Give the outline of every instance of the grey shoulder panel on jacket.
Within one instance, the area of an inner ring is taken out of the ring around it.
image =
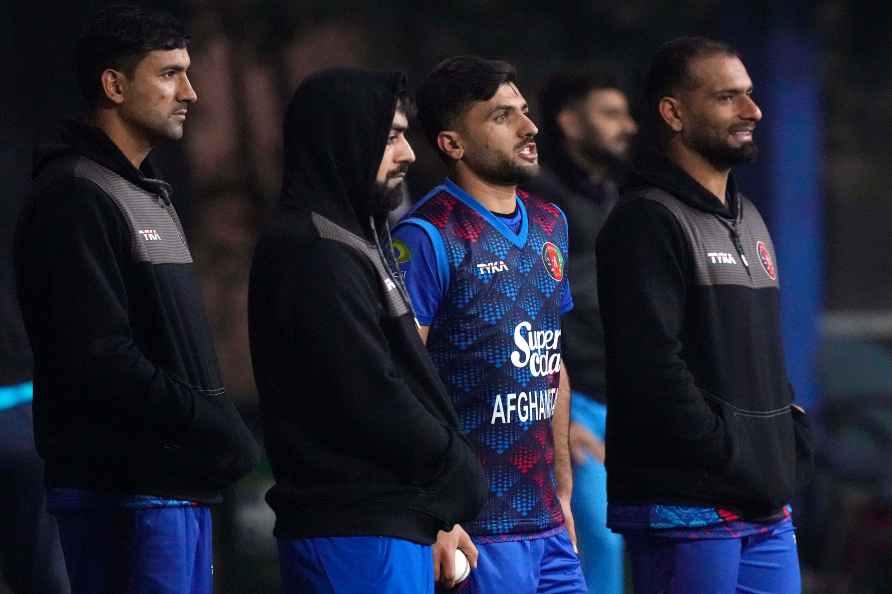
[[[407,301],[386,269],[377,250],[373,245],[323,216],[313,212],[312,221],[321,238],[338,242],[348,246],[365,257],[371,263],[375,270],[385,298],[385,306],[390,316],[397,317],[412,313]]]
[[[168,187],[159,187],[159,193],[153,193],[124,178],[108,168],[90,159],[77,155],[58,159],[43,169],[35,181],[35,191],[39,191],[64,178],[82,179],[90,182],[109,198],[122,214],[128,227],[127,232],[130,239],[131,255],[136,262],[147,262],[153,264],[191,264],[193,260],[177,213],[167,198]],[[161,185],[160,180],[149,180]]]
[[[762,218],[753,204],[742,195],[738,195],[742,215],[737,225],[714,214],[690,206],[663,189],[651,188],[637,196],[659,203],[672,213],[680,225],[691,251],[690,255],[697,284],[703,286],[737,285],[755,289],[778,288],[778,278],[775,251],[770,235]],[[739,250],[734,239],[735,231],[739,238]]]

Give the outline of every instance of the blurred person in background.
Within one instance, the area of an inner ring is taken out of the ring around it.
[[[597,295],[595,240],[618,197],[618,181],[627,168],[637,127],[630,113],[628,101],[617,78],[609,73],[579,69],[557,73],[548,80],[541,95],[542,127],[539,144],[543,166],[540,175],[523,185],[526,190],[554,201],[567,215],[570,251],[567,267],[574,307],[562,320],[562,359],[571,377],[573,390],[569,436],[573,468],[573,493],[572,502],[583,572],[590,591],[602,594],[623,594],[623,545],[621,536],[606,527],[607,503],[603,444],[606,422],[604,339]]]
[[[753,96],[753,84],[737,52],[721,42],[696,37],[676,39],[659,48],[646,77],[644,118],[653,149],[639,161],[597,242],[599,294],[606,339],[608,415],[607,420],[608,526],[624,534],[630,554],[636,593],[752,592],[798,594],[802,589],[790,500],[812,471],[811,437],[805,412],[792,402],[794,395],[786,373],[781,339],[777,259],[768,229],[753,203],[738,192],[731,168],[756,159],[754,132],[763,115]]]
[[[275,513],[281,576],[287,594],[325,594],[333,592],[407,594],[433,593],[434,579],[431,546],[440,531],[476,516],[485,492],[482,469],[458,428],[458,420],[447,393],[418,336],[411,305],[390,250],[387,214],[400,203],[405,175],[416,157],[405,136],[413,109],[403,73],[331,68],[314,74],[301,83],[290,102],[284,121],[284,167],[281,200],[271,223],[261,233],[253,259],[249,299],[250,342],[269,456],[276,483],[266,496]]]
[[[35,151],[34,188],[26,201],[16,234],[15,259],[19,301],[34,354],[34,425],[38,450],[45,461],[48,508],[56,517],[72,590],[76,594],[209,594],[213,591],[210,505],[221,501],[221,491],[251,470],[258,458],[258,446],[231,402],[226,397],[186,238],[171,200],[172,186],[158,178],[147,156],[158,143],[181,138],[188,110],[198,98],[187,77],[189,36],[173,16],[117,4],[96,13],[77,44],[77,73],[88,108],[83,121],[65,120],[58,137]]]
[[[566,219],[558,207],[517,190],[517,185],[538,174],[537,127],[530,118],[527,104],[516,83],[516,70],[508,63],[461,55],[441,62],[418,89],[419,115],[428,139],[448,166],[449,178],[420,200],[396,229],[394,242],[424,340],[455,405],[461,424],[486,472],[490,489],[483,511],[474,520],[440,533],[434,549],[435,570],[442,589],[456,584],[452,561],[456,547],[462,550],[476,568],[458,590],[465,592],[501,593],[509,590],[517,594],[586,591],[577,556],[570,503],[572,482],[568,437],[570,388],[561,364],[561,316],[573,307],[564,265],[568,250]]]
[[[0,429],[0,509],[4,509],[0,529],[0,584],[7,583],[14,594],[66,594],[70,591],[55,518],[47,512],[42,461],[36,451],[33,432],[32,382],[33,364],[15,293],[11,259],[7,259],[6,245],[12,234],[6,232],[5,224],[16,219],[12,217],[1,222],[4,260],[0,261]],[[19,200],[8,200],[2,205],[4,209],[17,204]]]

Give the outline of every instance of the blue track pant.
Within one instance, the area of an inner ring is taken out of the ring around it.
[[[776,522],[766,533],[739,538],[700,539],[662,538],[651,534],[627,535],[626,539],[632,561],[635,594],[801,594],[801,580],[794,528],[790,518]]]

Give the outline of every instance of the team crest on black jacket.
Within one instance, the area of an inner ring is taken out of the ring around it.
[[[756,249],[763,269],[771,280],[777,280],[777,272],[772,259],[771,255],[764,242],[760,241],[756,241]]]

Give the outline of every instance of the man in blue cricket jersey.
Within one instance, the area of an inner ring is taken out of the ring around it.
[[[452,561],[456,547],[465,552],[475,570],[460,589],[465,592],[503,592],[508,583],[515,592],[586,592],[577,557],[570,504],[572,481],[568,447],[569,385],[561,365],[561,316],[573,307],[565,271],[568,237],[565,216],[556,206],[517,190],[517,185],[538,173],[535,125],[529,117],[526,101],[517,86],[515,69],[507,63],[466,56],[445,60],[430,74],[418,91],[419,115],[428,138],[449,167],[449,178],[421,200],[397,228],[394,245],[418,319],[420,332],[456,407],[461,427],[483,465],[489,484],[488,499],[476,520],[440,533],[434,549],[435,573],[441,588],[455,585]]]

